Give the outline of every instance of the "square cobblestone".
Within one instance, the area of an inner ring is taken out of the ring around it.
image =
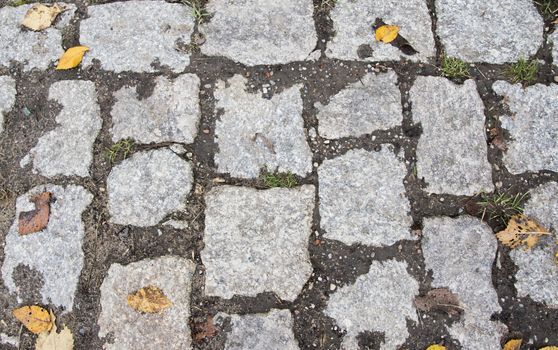
[[[473,195],[479,192],[491,192],[493,188],[490,165],[487,158],[487,145],[486,140],[484,106],[473,80],[466,80],[463,85],[458,85],[442,77],[427,77],[419,76],[410,91],[410,97],[412,104],[412,113],[414,121],[421,124],[423,131],[417,147],[417,170],[418,178],[424,178],[427,184],[426,190],[432,193],[446,193],[456,195]]]
[[[292,189],[277,188],[266,190],[229,186],[222,186],[212,189],[206,196],[204,247],[201,253],[202,260],[206,269],[206,278],[205,293],[210,296],[217,296],[228,299],[235,295],[252,296],[266,292],[274,292],[279,298],[290,301],[295,299],[311,274],[312,269],[307,248],[311,230],[315,191],[314,186],[306,185]]]
[[[206,8],[211,17],[209,22],[201,25],[199,30],[206,36],[206,41],[201,47],[201,51],[208,56],[223,56],[246,65],[275,64],[280,64],[307,59],[316,46],[317,38],[313,20],[313,1],[301,0],[283,0],[279,1],[265,0],[210,0]]]

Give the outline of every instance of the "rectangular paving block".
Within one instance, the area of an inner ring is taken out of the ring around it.
[[[296,298],[312,272],[312,268],[307,248],[311,230],[315,191],[314,186],[306,185],[293,189],[277,188],[266,190],[232,186],[220,186],[212,189],[206,196],[204,247],[201,253],[202,260],[206,270],[206,280],[205,291],[207,295],[231,299],[234,295],[253,296],[266,292],[273,292],[281,299],[292,301]]]
[[[416,123],[420,123],[423,131],[417,147],[417,169],[418,179],[423,178],[427,184],[426,191],[433,193],[446,193],[456,195],[472,195],[479,192],[491,192],[493,188],[491,177],[491,167],[487,158],[487,145],[486,140],[484,106],[473,80],[466,80],[463,85],[458,85],[442,77],[432,77],[418,76],[410,92],[413,119]]]
[[[498,321],[492,321],[491,316],[501,310],[498,300],[498,296],[492,284],[492,267],[496,254],[498,244],[491,228],[477,218],[466,216],[456,218],[442,217],[424,218],[422,246],[426,269],[432,271],[433,276],[432,288],[447,288],[458,297],[464,313],[458,321],[447,327],[450,334],[453,338],[459,341],[463,349],[471,350],[478,349],[500,349],[500,339],[507,331],[507,327]]]
[[[190,43],[190,39],[194,26],[194,20],[191,7],[181,4],[173,4],[162,1],[153,1],[133,0],[129,1],[88,6],[88,18],[81,21],[80,26],[80,43],[90,48],[83,61],[84,66],[92,65],[94,60],[98,60],[103,69],[118,72],[126,71],[145,72],[153,72],[158,70],[156,66],[166,66],[174,72],[181,72],[189,63],[189,55],[176,49],[181,46]]]
[[[16,285],[13,275],[14,270],[20,265],[24,265],[39,273],[43,282],[40,291],[42,298],[41,302],[46,305],[51,304],[65,308],[66,312],[72,311],[76,289],[84,262],[84,254],[82,247],[85,231],[82,215],[93,199],[93,195],[81,186],[69,185],[65,187],[50,184],[36,187],[16,199],[16,217],[5,238],[4,257],[2,268],[2,278],[6,287],[10,292],[19,295],[25,292],[29,293],[30,285]],[[35,206],[31,201],[32,197],[45,191],[51,193],[53,200],[50,204],[50,214],[48,224],[44,230],[23,236],[18,233],[19,213],[34,210]]]
[[[101,286],[101,311],[98,321],[100,338],[107,337],[103,349],[108,350],[151,350],[155,349],[176,350],[191,349],[191,333],[188,321],[190,314],[190,300],[192,277],[195,270],[195,264],[191,261],[177,256],[164,256],[159,258],[143,260],[126,265],[112,264]],[[131,308],[127,302],[128,295],[136,293],[140,289],[149,286],[158,287],[173,305],[156,313],[143,313]]]
[[[35,31],[24,28],[21,23],[27,12],[34,5],[28,4],[15,7],[7,6],[0,8],[0,66],[8,66],[13,63],[17,63],[22,64],[24,70],[30,70],[34,68],[45,70],[58,59],[64,52],[62,45],[62,33],[74,16],[76,5],[70,4],[58,3],[67,10],[59,15],[53,26],[40,31]]]
[[[281,92],[268,99],[257,94],[253,94],[246,91],[246,79],[237,74],[226,82],[219,81],[215,93],[216,109],[223,111],[216,123],[215,135],[218,146],[218,151],[215,155],[215,162],[220,173],[229,173],[232,177],[251,178],[258,177],[262,168],[266,168],[270,171],[291,172],[300,176],[304,176],[312,170],[312,154],[309,146],[306,141],[302,116],[303,103],[300,92],[301,86],[296,85]]]
[[[378,74],[370,73],[346,87],[338,93],[330,98],[329,102],[324,106],[317,102],[319,127],[318,128],[320,136],[331,139],[346,137],[358,137],[379,130],[386,130],[401,124],[402,119],[401,94],[397,84],[397,75],[392,71]]]
[[[333,23],[334,35],[327,45],[326,53],[328,57],[346,60],[353,60],[364,59],[374,61],[386,61],[406,59],[413,60],[426,60],[435,56],[436,52],[432,31],[430,15],[425,1],[421,0],[356,0],[352,1],[336,1],[335,6],[331,11],[331,19]],[[406,55],[398,48],[392,45],[376,41],[373,26],[377,19],[383,20],[384,23],[401,27],[399,33],[418,53],[411,55]],[[359,50],[365,52],[366,56],[359,54]]]
[[[4,129],[4,114],[9,112],[13,106],[15,102],[16,92],[16,83],[14,79],[8,76],[0,76],[0,133],[2,133]]]
[[[511,1],[491,0],[435,0],[438,21],[437,26],[437,33],[444,47],[446,55],[470,62],[486,62],[498,64],[517,61],[520,57],[527,58],[535,54],[543,42],[543,21],[532,0],[515,0]]]
[[[336,239],[348,245],[358,243],[376,246],[390,246],[402,239],[412,239],[410,232],[412,221],[410,214],[411,208],[405,193],[403,180],[407,172],[403,163],[393,152],[387,144],[378,152],[370,152],[363,150],[352,150],[343,155],[333,159],[325,160],[318,170],[321,226],[326,232],[324,236],[331,239]]]
[[[317,39],[313,18],[313,2],[306,0],[283,0],[279,1],[269,0],[209,0],[206,6],[207,11],[211,17],[208,22],[200,25],[200,32],[205,35],[206,41],[201,47],[202,53],[209,56],[223,56],[246,65],[275,64],[282,64],[294,61],[304,61],[316,47]]]
[[[514,174],[518,174],[529,171],[536,172],[543,170],[548,170],[558,172],[558,85],[552,84],[548,86],[540,84],[523,88],[521,84],[513,84],[503,81],[498,81],[493,84],[493,90],[504,98],[504,102],[509,108],[511,115],[504,115],[500,117],[502,128],[509,133],[510,139],[507,144],[508,149],[504,152],[503,161],[508,171]]]

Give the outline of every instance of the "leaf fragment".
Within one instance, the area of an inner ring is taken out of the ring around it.
[[[56,318],[52,311],[50,311],[50,314],[52,322],[52,329],[48,332],[44,332],[40,333],[36,341],[35,346],[35,350],[72,350],[74,343],[73,335],[70,330],[64,325],[62,330],[59,334],[57,331],[57,327],[55,322]]]
[[[60,5],[56,3],[55,5],[49,6],[42,4],[36,4],[31,7],[27,12],[24,18],[20,24],[30,29],[35,31],[39,31],[50,27],[56,18],[61,12],[65,11],[65,8]]]
[[[135,310],[139,312],[150,313],[157,313],[171,306],[172,306],[172,302],[166,297],[161,289],[155,286],[150,285],[143,288],[132,294],[128,295],[127,300],[129,306]]]
[[[213,316],[208,316],[206,320],[202,322],[196,323],[193,324],[194,336],[194,341],[199,343],[205,339],[214,337],[217,333],[217,329],[214,324],[213,320]]]
[[[62,70],[71,69],[77,67],[81,62],[86,51],[89,51],[89,47],[85,46],[77,46],[67,49],[64,53],[59,60],[56,70]]]
[[[396,39],[398,35],[400,28],[399,26],[393,25],[382,25],[376,29],[375,34],[376,41],[381,41],[385,43],[389,43]]]
[[[558,350],[558,346],[547,346],[545,347],[538,349],[540,350]]]
[[[425,312],[436,311],[442,311],[447,313],[453,315],[459,314],[462,310],[457,296],[448,289],[446,288],[436,288],[436,289],[429,290],[425,296],[417,296],[414,301],[415,307],[420,310]]]
[[[549,233],[547,229],[540,225],[537,221],[522,214],[518,214],[511,217],[506,228],[495,235],[501,243],[512,249],[524,244],[525,251],[535,246],[542,235],[548,235]]]
[[[433,345],[428,346],[426,350],[445,350],[446,348],[446,347],[442,345],[435,344]]]
[[[35,305],[29,306],[24,306],[14,310],[12,312],[15,318],[19,320],[29,331],[35,334],[51,330],[54,322],[49,311],[39,306]]]
[[[52,197],[52,193],[48,192],[43,192],[34,196],[29,200],[35,205],[35,209],[30,211],[20,213],[18,220],[18,231],[20,235],[25,235],[38,232],[46,228],[49,222],[50,210],[50,204]]]
[[[504,344],[503,350],[519,350],[522,343],[522,339],[512,339],[508,341]]]

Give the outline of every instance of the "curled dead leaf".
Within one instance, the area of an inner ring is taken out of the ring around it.
[[[523,244],[526,251],[536,245],[541,236],[549,234],[548,230],[541,226],[537,221],[522,214],[518,214],[513,216],[509,221],[507,227],[503,230],[497,233],[496,236],[500,241],[503,244],[508,247],[513,249]]]
[[[380,25],[375,31],[375,35],[376,41],[381,41],[385,43],[389,43],[396,39],[398,35],[400,29],[398,26],[394,25]]]
[[[54,321],[49,312],[45,309],[39,306],[35,305],[29,306],[24,306],[14,310],[12,312],[15,318],[21,322],[29,331],[35,334],[38,334],[42,332],[49,331],[52,329]]]
[[[135,310],[140,312],[149,313],[157,313],[171,306],[172,306],[172,302],[166,297],[161,289],[154,286],[150,285],[143,288],[132,294],[128,295],[127,300],[129,306]]]
[[[43,192],[34,196],[30,200],[35,206],[35,210],[20,213],[18,221],[18,231],[20,235],[25,235],[41,231],[47,227],[49,221],[50,211],[50,203],[53,195],[49,192]]]
[[[462,310],[457,296],[448,289],[446,288],[436,288],[436,289],[429,290],[425,296],[417,296],[414,301],[415,307],[419,310],[426,312],[435,311],[442,311],[447,313],[453,315],[459,314]]]
[[[57,65],[56,70],[62,70],[71,69],[77,67],[81,62],[86,51],[89,51],[89,47],[85,46],[76,46],[68,49],[65,52],[61,57]]]
[[[65,9],[62,5],[55,3],[53,6],[49,6],[42,4],[36,4],[31,7],[27,12],[24,18],[21,23],[24,26],[30,29],[35,31],[39,31],[50,27],[56,18],[61,12],[65,11]]]

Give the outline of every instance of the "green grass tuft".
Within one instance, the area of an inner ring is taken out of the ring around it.
[[[469,72],[469,66],[464,62],[457,58],[451,57],[444,57],[442,60],[442,72],[445,77],[452,78],[466,78],[470,77]]]
[[[483,218],[488,217],[489,220],[500,220],[505,226],[511,217],[517,214],[522,214],[524,211],[523,204],[528,195],[528,192],[524,193],[519,193],[514,196],[506,193],[499,193],[498,192],[491,194],[483,194],[480,201],[476,203],[480,206],[481,210],[478,214],[482,214]]]
[[[511,65],[507,72],[510,77],[514,83],[522,82],[523,83],[531,83],[535,81],[537,77],[538,69],[538,63],[535,61],[529,61],[522,58],[515,63]]]
[[[542,13],[545,18],[545,19],[550,20],[554,19],[558,14],[558,1],[556,0],[536,0],[535,3],[538,6]]]
[[[181,0],[182,3],[190,7],[192,12],[192,16],[196,19],[196,21],[198,24],[203,22],[205,18],[209,15],[205,10],[201,1],[199,0]]]
[[[262,177],[265,187],[270,188],[275,188],[280,187],[287,188],[291,188],[296,187],[297,183],[296,179],[292,173],[288,172],[289,173],[263,173]]]
[[[122,140],[114,144],[109,148],[105,148],[105,155],[107,159],[112,163],[119,159],[125,159],[132,151],[134,147],[134,141],[129,139],[125,140]]]
[[[8,6],[15,7],[21,6],[27,4],[31,2],[30,0],[14,0],[8,4],[10,5]]]

